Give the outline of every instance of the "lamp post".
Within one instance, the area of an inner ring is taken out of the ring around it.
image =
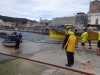
[[[74,24],[75,20],[74,22],[75,18],[75,12],[73,15],[73,28],[75,26]]]
[[[73,19],[73,27],[75,25],[74,22],[75,18],[74,20],[75,16],[75,14],[74,12]]]

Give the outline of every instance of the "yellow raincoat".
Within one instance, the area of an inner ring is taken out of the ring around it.
[[[70,33],[70,35],[66,43],[62,49],[64,50],[65,48],[67,52],[74,52],[76,45],[77,41],[76,40],[76,35],[75,37],[74,32],[68,32],[69,35]],[[66,47],[67,45],[67,49]]]

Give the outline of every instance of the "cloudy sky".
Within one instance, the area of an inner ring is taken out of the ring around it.
[[[17,17],[21,18],[25,18],[33,20],[35,20],[39,21],[40,18],[47,19],[51,19],[57,17],[69,16],[73,16],[75,12],[76,13],[79,12],[83,12],[87,13],[89,9],[89,5],[90,1],[94,1],[92,0],[0,0],[0,15],[6,16]]]

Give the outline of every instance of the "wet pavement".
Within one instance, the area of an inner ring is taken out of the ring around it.
[[[65,51],[61,50],[62,46],[61,48],[62,44],[58,43],[60,44],[43,43],[38,41],[37,43],[35,42],[25,42],[20,45],[20,49],[16,50],[13,48],[7,47],[3,47],[5,46],[0,45],[0,53],[10,54],[20,56],[26,57],[30,59],[37,60],[49,63],[54,64],[61,66],[66,67],[65,65],[67,62],[66,54]],[[76,49],[81,58],[85,60],[89,60],[91,61],[91,65],[89,66],[85,66],[76,60],[76,59],[75,57],[75,62],[73,66],[70,68],[74,69],[79,70],[86,72],[92,73],[98,75],[100,75],[100,56],[97,56],[96,53],[96,45],[91,46],[94,47],[91,50],[87,49],[87,53],[85,55],[81,55],[81,49],[80,45],[78,49]],[[29,74],[32,75],[69,75],[67,74],[72,75],[82,75],[82,74],[74,72],[67,70],[68,71],[61,69],[57,68],[44,65],[45,66],[41,66],[45,68],[38,74]],[[39,68],[39,67],[35,66],[37,67],[37,72]],[[24,74],[18,74],[21,75],[26,75]],[[21,62],[23,61],[24,64],[24,62],[22,59]],[[35,65],[38,63],[33,64]],[[22,64],[18,65],[21,66],[21,65]],[[91,68],[93,69],[88,69]],[[15,59],[14,61],[16,61]],[[33,69],[32,67],[31,69]],[[88,46],[87,47],[88,49]]]

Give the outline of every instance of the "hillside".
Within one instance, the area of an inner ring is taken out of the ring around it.
[[[34,20],[30,20],[25,18],[18,18],[5,16],[0,15],[0,19],[1,19],[5,22],[9,21],[10,22],[22,22],[23,24],[28,22],[29,21],[33,23],[37,23],[39,21]]]

